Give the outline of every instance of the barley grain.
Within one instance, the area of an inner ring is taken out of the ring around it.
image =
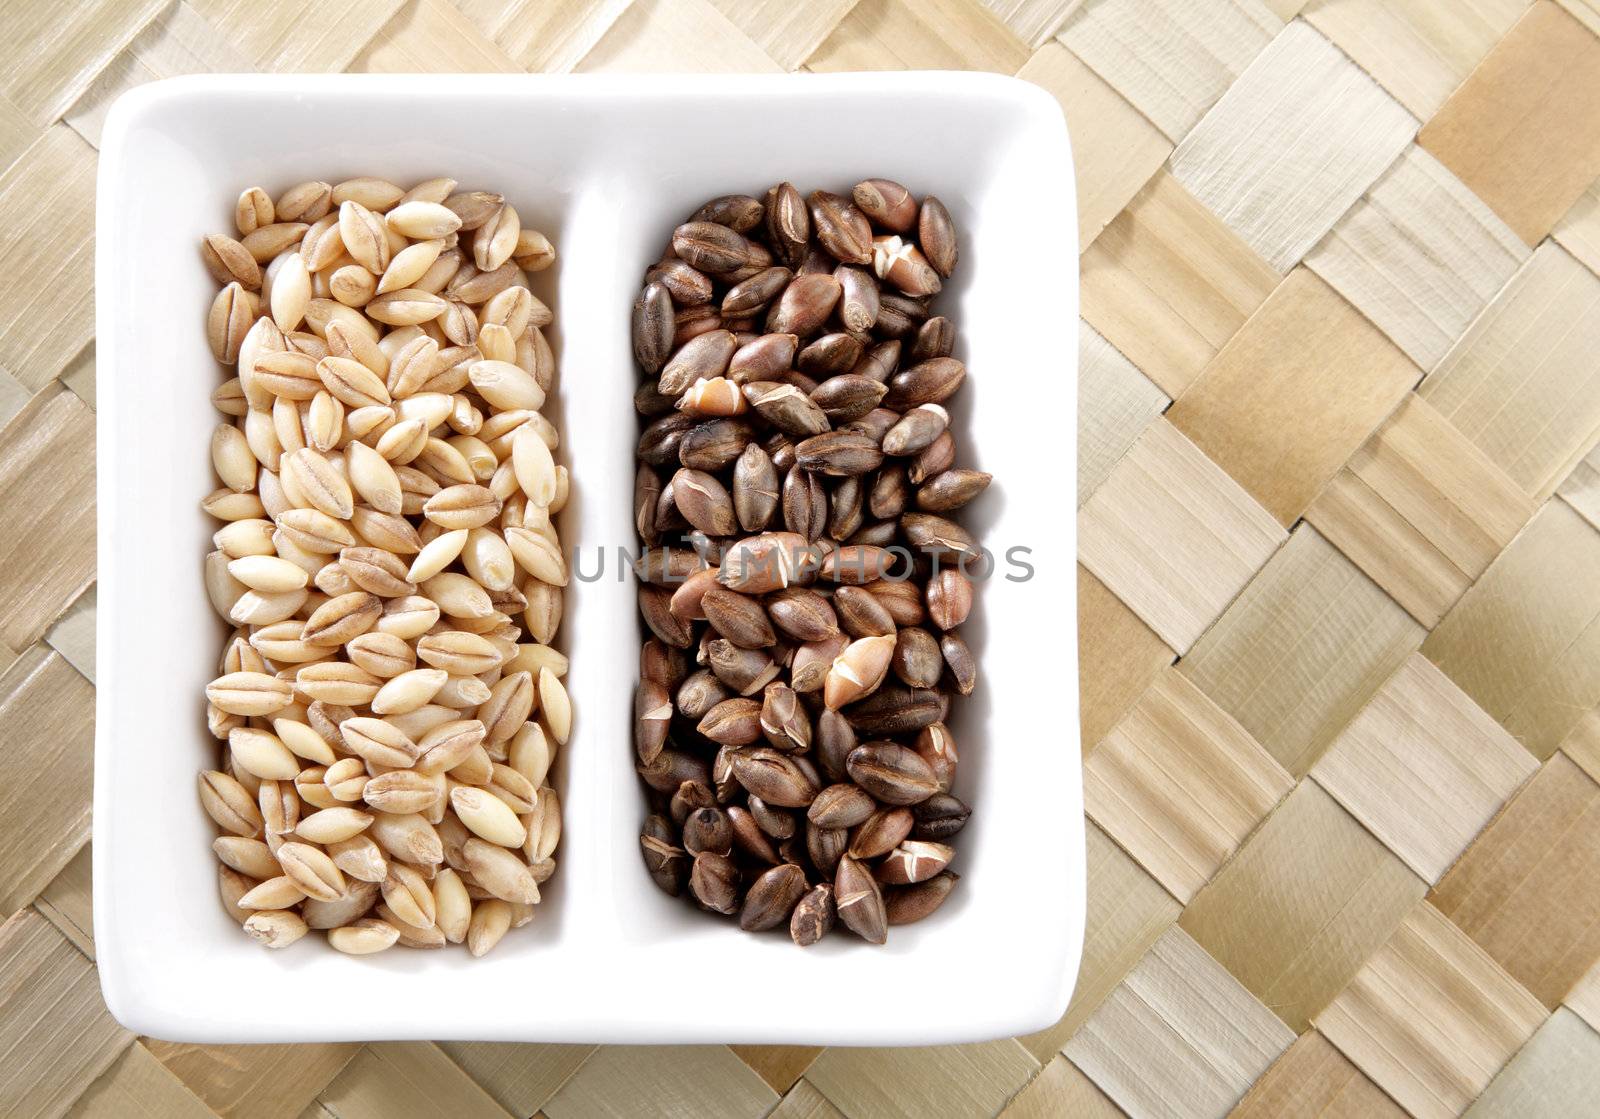
[[[280,875],[261,882],[239,898],[235,904],[241,909],[264,910],[279,910],[298,904],[307,897],[306,892],[291,878],[286,875]]]
[[[362,918],[345,925],[328,929],[328,943],[337,950],[350,955],[365,955],[383,951],[395,944],[399,938],[398,930],[393,926],[381,920],[370,918]]]
[[[258,942],[269,948],[284,948],[294,943],[306,934],[308,927],[305,921],[298,913],[281,909],[259,911],[250,915],[243,923],[244,931]]]
[[[350,839],[363,831],[372,823],[373,818],[369,813],[346,807],[338,807],[320,810],[302,818],[296,828],[296,833],[308,842],[325,846]]]

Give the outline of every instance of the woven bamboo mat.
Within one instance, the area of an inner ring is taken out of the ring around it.
[[[1600,246],[1600,2],[1586,0],[481,0],[13,0],[0,10],[0,906],[0,1115],[323,1117],[878,1116],[1523,1116],[1593,1114],[1600,1085]],[[913,67],[1015,72],[1059,96],[1073,128],[1084,251],[1079,522],[1090,916],[1078,994],[1062,1022],[1037,1036],[953,1049],[635,1048],[423,1043],[211,1049],[131,1037],[105,1014],[93,969],[88,851],[94,657],[92,206],[98,130],[110,100],[138,82],[195,71],[839,70]]]

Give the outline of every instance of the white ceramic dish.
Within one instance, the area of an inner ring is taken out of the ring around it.
[[[143,86],[118,101],[104,130],[98,202],[99,542],[98,724],[94,840],[96,944],[106,1001],[118,1020],[141,1034],[212,1043],[409,1038],[677,1043],[931,1044],[1012,1035],[1050,1025],[1064,1009],[1077,970],[1083,925],[1084,867],[1076,704],[1074,474],[1077,290],[1074,190],[1064,125],[1056,104],[1036,87],[990,75],[940,74],[707,78],[379,77],[198,77]],[[577,722],[559,774],[567,820],[557,870],[535,921],[479,961],[458,950],[344,958],[313,937],[285,952],[267,952],[240,934],[216,901],[211,825],[198,807],[194,774],[217,756],[197,699],[214,671],[222,632],[200,585],[200,561],[214,527],[197,508],[208,489],[209,393],[219,377],[201,328],[214,287],[195,249],[203,233],[227,229],[238,191],[361,174],[409,182],[440,174],[507,193],[527,222],[551,235],[561,260],[538,280],[556,312],[564,452],[576,478],[562,538],[583,548],[586,569],[607,549],[606,577],[571,589],[564,629]],[[1030,548],[1031,581],[989,580],[967,631],[980,652],[984,682],[954,721],[963,761],[957,791],[977,807],[959,842],[960,887],[941,911],[874,950],[842,934],[803,952],[781,935],[749,936],[657,892],[643,872],[637,841],[643,798],[631,765],[630,722],[639,635],[631,581],[616,579],[615,548],[629,546],[634,415],[627,317],[639,278],[681,218],[708,196],[780,181],[841,190],[875,173],[943,197],[961,230],[961,270],[939,306],[956,319],[971,374],[955,412],[965,462],[998,475],[969,518],[992,548]]]

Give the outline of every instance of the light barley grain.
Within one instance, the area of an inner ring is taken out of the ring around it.
[[[268,948],[284,948],[296,942],[307,933],[308,927],[305,921],[298,913],[281,909],[259,911],[250,915],[243,925],[244,931],[254,939]]]
[[[279,865],[267,845],[258,839],[235,835],[218,836],[213,842],[212,849],[222,863],[243,875],[260,880],[272,877],[280,873]]]
[[[263,822],[259,809],[251,796],[237,780],[229,775],[218,771],[205,771],[200,776],[200,792],[202,804],[208,815],[225,831],[240,837],[253,838],[261,834]]]
[[[301,767],[296,757],[276,735],[267,731],[251,727],[239,727],[229,733],[229,748],[235,764],[262,780],[293,780]]]
[[[472,903],[465,886],[457,872],[451,868],[444,868],[435,875],[432,885],[434,900],[435,924],[451,944],[460,944],[466,939],[472,915]]]
[[[510,927],[513,915],[511,906],[503,900],[490,899],[477,903],[473,908],[466,936],[469,952],[475,957],[482,957],[498,944]]]
[[[548,665],[539,670],[538,689],[542,714],[551,736],[559,745],[565,745],[570,737],[572,722],[572,706],[565,686]]]
[[[299,842],[287,842],[278,849],[277,855],[286,875],[310,897],[323,901],[333,901],[345,894],[345,882],[343,874],[321,848]]]
[[[486,791],[465,786],[459,786],[451,791],[450,800],[457,816],[475,835],[501,847],[520,847],[527,838],[526,829],[515,813],[505,802]]]
[[[265,910],[279,910],[295,905],[304,900],[308,894],[288,875],[280,875],[261,882],[236,901],[240,909]]]
[[[394,945],[399,939],[398,929],[382,920],[371,918],[361,918],[347,925],[330,928],[328,932],[328,943],[338,951],[352,955],[366,955],[383,951]]]
[[[302,818],[296,828],[296,833],[306,841],[324,846],[348,840],[365,830],[372,822],[373,818],[370,814],[353,808],[338,807],[320,810]]]

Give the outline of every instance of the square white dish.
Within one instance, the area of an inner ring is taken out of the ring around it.
[[[1073,181],[1064,123],[1052,98],[1026,83],[983,74],[916,73],[778,77],[193,77],[146,85],[119,99],[104,128],[98,198],[99,590],[94,902],[98,966],[108,1007],[129,1029],[167,1039],[214,1043],[410,1039],[697,1043],[935,1044],[1014,1035],[1049,1026],[1063,1012],[1077,972],[1084,919],[1084,861],[1077,717],[1075,477],[1077,271]],[[537,918],[479,961],[458,949],[345,958],[314,938],[274,953],[243,937],[217,901],[211,825],[198,806],[194,777],[218,756],[204,723],[202,688],[215,674],[222,634],[199,577],[214,525],[198,509],[209,488],[210,392],[220,378],[202,327],[214,288],[196,249],[204,233],[228,229],[239,190],[363,174],[408,183],[447,173],[467,187],[500,190],[557,245],[558,263],[535,286],[555,311],[561,453],[575,480],[561,535],[591,572],[604,548],[605,576],[569,587],[563,634],[576,724],[558,767],[566,827]],[[802,189],[839,189],[884,174],[946,201],[960,230],[961,268],[935,306],[956,321],[970,376],[953,409],[962,464],[994,472],[997,482],[965,517],[990,549],[1030,548],[1031,580],[987,579],[967,633],[980,657],[981,685],[952,720],[963,761],[955,791],[976,808],[957,844],[960,885],[941,911],[873,949],[842,933],[802,952],[781,935],[750,936],[658,892],[643,870],[637,836],[645,805],[629,738],[640,635],[632,577],[617,578],[616,548],[638,549],[631,527],[635,376],[627,324],[641,275],[681,220],[707,197],[792,180]],[[683,978],[699,975],[717,995],[693,996]]]

